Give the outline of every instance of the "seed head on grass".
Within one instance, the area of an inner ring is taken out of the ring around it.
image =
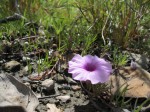
[[[99,58],[96,56],[89,55],[83,56],[83,57],[78,54],[74,56],[70,62],[69,60],[69,67],[68,72],[72,74],[73,79],[81,81],[89,81],[93,84],[102,83],[106,83],[104,82],[108,81],[110,74],[112,71],[112,65],[108,62],[101,58]]]

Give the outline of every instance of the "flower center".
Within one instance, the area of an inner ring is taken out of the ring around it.
[[[88,63],[84,66],[85,70],[86,70],[91,72],[95,70],[96,68],[96,66],[92,64]]]

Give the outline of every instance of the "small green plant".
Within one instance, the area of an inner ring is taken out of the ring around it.
[[[115,106],[117,106],[121,108],[125,108],[128,104],[129,106],[129,102],[133,99],[131,98],[127,100],[125,100],[125,94],[128,90],[128,86],[127,85],[125,86],[123,85],[119,88],[118,89],[115,95],[113,96],[112,97],[112,102],[116,103],[115,104]]]
[[[133,112],[141,112],[142,107],[147,103],[150,101],[150,98],[149,98],[143,102],[139,107],[136,106],[136,102],[135,104]],[[137,98],[137,100],[138,100],[138,99]]]
[[[125,65],[127,62],[127,55],[120,52],[118,48],[115,48],[113,51],[113,63],[115,67],[119,67]]]

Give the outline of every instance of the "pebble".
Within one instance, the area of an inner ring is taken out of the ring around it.
[[[68,92],[66,90],[62,90],[62,93],[65,94]]]
[[[62,84],[62,89],[69,90],[71,89],[70,85],[66,84]]]
[[[45,106],[47,106],[48,110],[47,112],[63,112],[61,110],[57,108],[55,104],[51,104],[49,103]]]
[[[43,99],[39,101],[43,103],[42,104],[46,105],[49,101],[47,99]]]
[[[31,58],[23,56],[22,59],[24,61],[31,61]]]
[[[12,43],[10,43],[10,42],[6,40],[2,40],[1,47],[2,51],[8,53],[11,51]]]
[[[46,88],[47,91],[50,91],[54,89],[54,85],[55,85],[54,81],[51,79],[47,79],[41,82],[43,83],[41,85]]]
[[[26,66],[23,68],[23,72],[22,70],[23,75],[27,76],[29,71],[29,67],[27,66]]]
[[[29,82],[25,82],[24,84],[31,89],[31,86]]]
[[[127,109],[123,109],[123,112],[132,112]]]
[[[80,94],[77,92],[76,91],[75,96],[76,98],[80,98]]]
[[[35,93],[35,94],[37,98],[41,98],[42,97],[40,93]]]
[[[47,110],[47,108],[45,107],[46,106],[41,104],[37,106],[36,111],[39,112],[46,112]]]
[[[21,64],[19,62],[12,60],[13,61],[6,62],[3,67],[5,70],[10,71],[19,71],[21,67]]]
[[[2,61],[0,61],[0,65],[1,65],[5,62]]]
[[[44,60],[45,59],[39,59],[37,62],[37,64],[42,64]]]
[[[18,77],[19,76],[21,79],[23,77],[23,73],[19,71]]]
[[[57,96],[56,99],[61,100],[63,102],[67,102],[71,100],[71,97],[68,95],[64,95],[66,96]]]
[[[72,86],[72,90],[77,91],[81,89],[81,87],[77,85],[73,85],[75,86]]]
[[[54,79],[59,83],[63,83],[67,81],[63,78],[65,77],[63,77],[59,74],[57,74]]]

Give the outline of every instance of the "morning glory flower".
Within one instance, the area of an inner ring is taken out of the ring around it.
[[[102,83],[106,83],[104,82],[108,81],[110,74],[112,71],[112,65],[108,62],[103,59],[96,56],[88,55],[82,57],[81,55],[77,54],[71,59],[73,60],[69,61],[69,67],[68,72],[72,74],[72,78],[76,80],[83,81],[89,81],[93,84]]]

